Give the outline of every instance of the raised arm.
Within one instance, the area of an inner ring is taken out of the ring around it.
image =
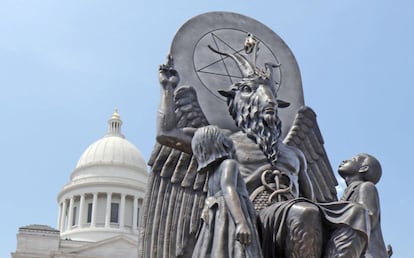
[[[158,114],[158,132],[169,131],[175,127],[177,123],[176,121],[176,117],[174,113],[175,109],[176,109],[174,101],[174,92],[179,82],[179,76],[177,71],[173,69],[173,64],[172,57],[168,56],[167,60],[167,64],[163,64],[159,66],[159,80],[161,87],[161,97],[159,109]]]
[[[157,141],[162,144],[191,154],[191,140],[193,133],[194,135],[195,128],[178,128],[178,119],[175,112],[177,108],[174,98],[176,89],[180,79],[177,71],[173,67],[173,61],[171,56],[168,56],[167,63],[159,66],[159,80],[161,87],[161,97],[157,120]]]

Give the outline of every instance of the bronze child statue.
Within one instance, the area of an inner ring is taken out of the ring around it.
[[[355,156],[352,159],[343,161],[340,165],[338,169],[339,174],[343,177],[346,182],[347,186],[341,199],[344,201],[349,201],[362,204],[368,211],[371,229],[367,249],[364,257],[387,258],[388,256],[382,235],[380,221],[380,205],[378,192],[375,185],[380,179],[382,172],[381,166],[376,158],[368,154],[363,153]]]
[[[198,163],[198,173],[208,173],[208,192],[201,218],[202,224],[193,254],[194,257],[262,257],[258,234],[255,227],[256,223],[255,211],[251,202],[243,179],[239,174],[238,162],[232,159],[234,151],[233,143],[217,126],[208,126],[200,128],[196,131],[192,140],[192,149]]]

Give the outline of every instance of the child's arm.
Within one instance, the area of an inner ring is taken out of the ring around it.
[[[220,164],[221,178],[221,187],[226,204],[236,224],[236,237],[241,243],[246,244],[250,243],[251,239],[250,240],[251,233],[249,228],[245,217],[243,212],[241,208],[241,203],[237,191],[237,178],[239,173],[238,168],[237,162],[233,160],[229,159],[224,161]]]

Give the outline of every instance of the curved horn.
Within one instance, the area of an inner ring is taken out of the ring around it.
[[[223,96],[229,99],[230,98],[234,98],[235,94],[234,90],[224,91],[226,90],[218,90],[218,93]]]
[[[235,61],[239,68],[243,76],[244,77],[248,77],[255,73],[255,67],[251,64],[249,62],[244,56],[238,53],[232,54],[221,52],[208,45],[209,49],[214,52],[218,54],[226,56],[231,58]]]
[[[276,64],[267,62],[264,64],[268,74],[268,78],[271,80],[273,80],[273,68],[280,67],[280,64]],[[281,84],[275,83],[277,84],[276,87],[275,92],[277,93],[279,91],[280,85]]]

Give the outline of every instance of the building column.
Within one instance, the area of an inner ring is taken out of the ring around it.
[[[138,222],[138,215],[139,217],[138,210],[138,198],[134,196],[133,205],[133,220],[132,227],[133,231],[137,231],[138,227],[139,226],[137,222]]]
[[[66,230],[65,217],[66,219],[67,209],[67,204],[66,200],[67,199],[63,200],[62,205],[62,213],[60,227],[60,231],[63,232]]]
[[[69,211],[68,220],[67,225],[68,223],[68,229],[71,230],[72,228],[73,213],[74,197],[73,195],[70,199],[69,206]]]
[[[120,211],[119,217],[120,215],[119,221],[119,225],[120,229],[123,229],[125,224],[125,200],[126,196],[125,194],[121,194]]]
[[[105,227],[110,227],[111,208],[112,197],[112,193],[108,192],[107,194],[106,211],[105,223]]]
[[[62,203],[59,203],[58,216],[57,223],[57,227],[56,227],[59,231],[61,227],[61,223],[62,209]]]
[[[84,205],[85,201],[85,195],[83,194],[82,193],[80,197],[79,210],[78,223],[78,227],[81,228],[83,227],[84,209],[85,203]]]
[[[92,211],[91,226],[91,227],[95,227],[96,225],[97,209],[98,197],[98,193],[93,193]]]

